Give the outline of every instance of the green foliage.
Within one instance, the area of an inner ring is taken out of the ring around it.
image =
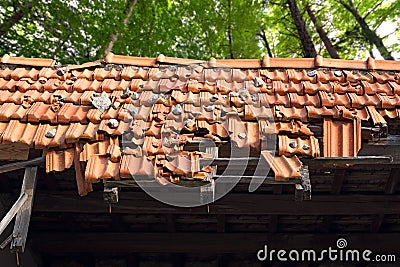
[[[0,55],[6,53],[13,55],[29,57],[46,57],[53,58],[63,63],[79,63],[104,58],[104,52],[112,38],[112,34],[119,34],[112,51],[117,54],[154,57],[161,53],[168,56],[203,59],[212,57],[221,58],[260,58],[267,50],[265,40],[269,45],[274,57],[303,57],[301,43],[285,0],[152,0],[138,0],[128,21],[124,24],[132,0],[73,0],[69,1],[55,0],[3,0],[0,6],[0,29],[6,29],[4,35],[0,36]],[[316,48],[319,54],[328,57],[326,50],[304,8],[308,3],[342,58],[364,58],[369,54],[373,47],[366,39],[353,15],[344,8],[337,0],[318,1],[297,0],[300,9]],[[398,51],[400,46],[399,15],[395,10],[400,9],[400,0],[354,0],[355,5],[370,27],[380,35],[390,51]],[[23,15],[14,22],[16,12]],[[266,40],[262,38],[261,32],[265,33]],[[384,31],[388,26],[393,30]]]

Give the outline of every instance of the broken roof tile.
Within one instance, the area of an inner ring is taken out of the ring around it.
[[[272,155],[269,151],[261,151],[261,158],[266,161],[266,162],[271,168],[275,175],[275,180],[286,180],[296,178],[301,178],[300,169],[303,165],[297,156],[290,157],[282,156],[277,157]]]
[[[46,153],[46,171],[47,173],[55,171],[60,172],[71,167],[73,163],[73,157],[74,153],[73,149],[68,149],[64,150],[51,150]]]

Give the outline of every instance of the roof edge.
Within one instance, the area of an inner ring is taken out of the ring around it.
[[[0,58],[0,63],[8,64],[23,65],[31,66],[44,67],[54,67],[56,63],[56,61],[52,59],[40,58],[35,58],[15,57],[9,56],[8,54],[4,54],[2,58]]]
[[[157,58],[143,57],[138,57],[122,55],[115,55],[110,51],[103,62],[115,64],[150,67],[156,67],[162,64],[181,65],[202,64],[210,68],[221,67],[244,69],[275,68],[309,69],[318,68],[331,68],[346,69],[371,70],[400,71],[400,61],[390,60],[376,60],[370,57],[365,60],[350,60],[326,58],[318,55],[314,58],[272,58],[266,55],[261,59],[222,59],[218,60],[212,57],[208,61],[189,59],[171,57],[167,57],[161,54]],[[56,61],[52,59],[36,58],[12,57],[6,54],[0,59],[0,63],[44,67],[55,67]],[[100,61],[95,61],[86,63],[79,65],[67,65],[73,68],[83,68],[101,65]]]

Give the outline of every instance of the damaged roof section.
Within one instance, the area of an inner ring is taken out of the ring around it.
[[[324,59],[320,57],[313,59],[277,59],[265,57],[261,60],[219,60],[201,61],[160,56],[156,58],[143,58],[114,55],[110,53],[104,61],[86,63],[82,65],[56,66],[54,60],[14,58],[6,55],[1,58],[0,83],[0,145],[8,151],[18,148],[18,158],[13,158],[13,154],[0,155],[2,159],[21,160],[22,155],[28,157],[28,148],[43,149],[46,156],[46,172],[61,171],[74,166],[77,176],[81,177],[80,195],[85,194],[92,189],[88,184],[104,179],[128,179],[134,177],[149,177],[162,183],[186,180],[207,180],[214,169],[200,164],[201,159],[209,159],[215,155],[197,145],[204,140],[211,140],[219,146],[228,143],[237,148],[247,148],[250,156],[258,155],[265,164],[269,164],[277,180],[299,178],[302,158],[356,156],[361,147],[363,124],[376,128],[386,128],[388,119],[398,119],[400,115],[400,79],[397,71],[400,67],[400,63],[375,60],[357,61]],[[277,137],[276,143],[265,145],[273,135]]]

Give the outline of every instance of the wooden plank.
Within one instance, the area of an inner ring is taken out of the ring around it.
[[[384,216],[386,215],[382,214],[377,214],[379,215],[375,215],[372,222],[371,227],[371,232],[375,232],[373,233],[379,232],[379,231],[384,220]]]
[[[16,143],[9,143],[7,144],[0,144],[0,152],[1,150],[0,156],[0,160],[28,160],[30,147],[27,145]]]
[[[278,195],[282,194],[283,189],[283,185],[281,184],[274,184],[273,187],[273,193],[274,195]]]
[[[93,191],[91,183],[85,181],[84,173],[79,160],[79,156],[82,150],[81,146],[77,143],[74,148],[74,160],[73,158],[74,163],[75,173],[77,186],[78,188],[78,192],[80,196],[84,196],[88,194],[89,192]]]
[[[226,229],[226,215],[224,214],[218,214],[217,217],[217,232],[222,233],[224,233]]]
[[[253,253],[255,258],[258,250],[263,249],[266,244],[269,249],[314,249],[318,250],[336,247],[336,241],[340,238],[345,238],[350,249],[368,249],[374,252],[399,253],[400,241],[400,233],[349,233],[332,234],[316,233],[269,233],[265,234],[255,233],[146,233],[139,232],[131,233],[106,233],[102,232],[90,233],[67,233],[41,232],[32,234],[32,247],[40,252],[53,253],[100,253],[104,254],[121,253],[145,253],[149,252],[176,253]]]
[[[25,193],[21,193],[18,199],[17,200],[8,212],[4,217],[0,223],[0,235],[2,234],[11,221],[15,216],[20,209],[27,200],[28,199],[28,195]]]
[[[400,177],[400,168],[392,168],[390,174],[390,175],[386,184],[385,193],[386,194],[392,194],[394,193]]]
[[[400,214],[400,195],[357,195],[357,197],[350,195],[314,195],[312,201],[295,202],[292,195],[285,194],[279,195],[256,193],[230,193],[213,203],[210,207],[209,211],[203,207],[185,208],[171,206],[160,202],[152,198],[144,192],[125,192],[120,195],[119,203],[113,206],[113,213],[138,214],[166,214],[170,213],[175,214],[245,214],[252,215],[256,214],[299,215],[349,215]],[[102,201],[102,192],[93,192],[86,197],[82,199],[74,192],[37,192],[35,199],[34,211],[39,212],[76,213],[88,213],[93,214],[98,213],[102,214],[107,213],[107,204]]]
[[[39,157],[37,158],[25,161],[11,163],[0,166],[0,173],[10,172],[16,170],[17,170],[30,166],[36,166],[41,164],[45,162],[45,157]]]
[[[16,252],[24,252],[28,231],[33,203],[34,194],[36,186],[37,179],[37,175],[38,167],[26,167],[22,187],[21,192],[25,193],[28,197],[23,205],[16,215],[16,218],[13,231],[13,239],[11,243],[11,251]]]
[[[270,215],[269,222],[269,231],[270,233],[274,233],[277,232],[278,229],[279,215]]]
[[[331,194],[336,194],[334,195],[340,194],[345,177],[345,169],[336,169],[334,175],[331,187]]]
[[[393,160],[392,156],[358,156],[356,157],[324,157],[308,159],[303,159],[303,162],[307,164],[308,165],[325,165],[346,164],[368,165],[370,164],[389,164],[393,162]]]
[[[175,215],[173,214],[166,214],[167,225],[167,229],[169,233],[173,233],[176,232],[175,221]]]

